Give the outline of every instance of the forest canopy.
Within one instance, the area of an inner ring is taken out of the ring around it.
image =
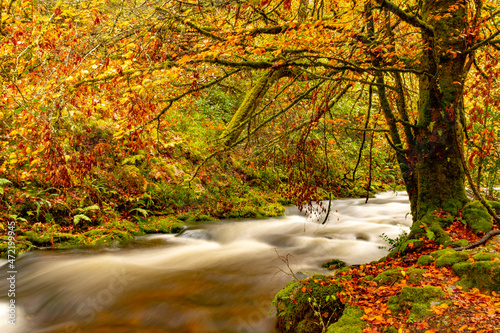
[[[210,178],[211,159],[219,162],[217,172],[235,166],[227,154],[238,156],[246,180],[265,175],[271,183],[279,180],[281,193],[301,204],[317,199],[353,194],[352,188],[362,188],[357,194],[369,193],[377,183],[403,184],[410,196],[415,221],[439,209],[455,216],[467,201],[466,178],[477,188],[490,188],[486,192],[492,199],[494,186],[498,184],[499,156],[499,76],[500,15],[496,1],[320,1],[113,1],[1,1],[1,102],[0,170],[4,184],[37,189],[36,194],[53,187],[45,201],[66,200],[70,189],[80,188],[84,193],[73,194],[77,202],[64,214],[74,217],[75,209],[102,205],[104,188],[113,195],[127,198],[113,204],[131,209],[148,209],[149,196],[156,183],[175,183],[176,189],[189,188],[197,199],[202,198]],[[39,220],[42,200],[36,199],[35,207],[24,209]],[[137,166],[153,162],[154,166],[147,175]],[[172,202],[154,209],[165,212]],[[172,197],[164,188],[154,193]],[[98,184],[105,178],[116,187]],[[186,162],[182,165],[174,164],[181,158]]]

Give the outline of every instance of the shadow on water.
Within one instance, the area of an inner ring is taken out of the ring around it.
[[[410,225],[408,197],[402,194],[386,193],[364,204],[364,199],[346,199],[334,201],[328,222],[322,226],[323,213],[305,216],[293,208],[289,209],[285,217],[262,220],[226,221],[186,230],[179,235],[154,235],[138,238],[127,245],[94,249],[77,249],[58,251],[39,251],[20,256],[16,262],[16,326],[7,324],[7,267],[0,268],[0,298],[1,314],[0,331],[5,333],[78,332],[189,332],[209,333],[214,332],[267,333],[276,332],[274,314],[270,314],[274,294],[292,279],[285,264],[277,255],[289,256],[292,271],[328,273],[318,267],[329,259],[336,258],[351,264],[358,264],[378,259],[388,253],[380,236],[382,232],[393,238]]]

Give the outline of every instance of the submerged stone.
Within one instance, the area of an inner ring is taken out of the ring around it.
[[[342,268],[347,266],[348,265],[344,262],[340,260],[336,259],[333,259],[322,265],[323,268],[326,268],[331,270],[338,269]]]

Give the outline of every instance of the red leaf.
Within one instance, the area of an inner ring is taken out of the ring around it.
[[[292,10],[291,9],[291,0],[285,0],[284,3],[284,9],[288,11]]]

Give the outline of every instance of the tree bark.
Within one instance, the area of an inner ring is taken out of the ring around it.
[[[465,174],[461,162],[461,156],[463,149],[463,125],[459,122],[464,111],[463,98],[463,86],[467,73],[465,65],[466,55],[463,54],[467,47],[465,39],[461,37],[467,28],[467,5],[465,0],[429,0],[424,2],[422,16],[425,22],[434,27],[433,32],[424,31],[423,35],[427,47],[421,59],[421,63],[427,74],[419,76],[420,97],[418,113],[419,117],[416,134],[416,164],[415,168],[417,188],[418,193],[415,199],[413,215],[416,224],[427,215],[440,209],[455,216],[468,200],[465,190]]]

